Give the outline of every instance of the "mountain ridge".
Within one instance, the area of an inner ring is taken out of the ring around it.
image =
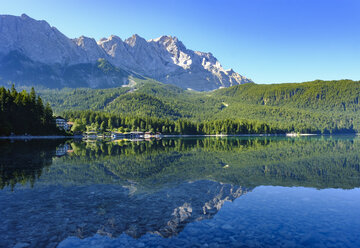
[[[57,28],[50,26],[45,20],[36,20],[24,14],[19,17],[10,15],[0,15],[0,76],[2,83],[12,81],[25,85],[51,85],[51,88],[76,87],[104,88],[109,87],[117,87],[129,82],[129,76],[135,77],[142,76],[154,79],[163,83],[176,85],[184,89],[192,89],[200,91],[207,91],[240,84],[252,82],[251,80],[233,71],[224,69],[216,58],[210,53],[195,51],[189,49],[176,37],[165,35],[155,39],[146,40],[136,34],[124,40],[115,35],[97,41],[91,37],[81,36],[77,38],[71,39],[64,35]],[[105,60],[120,70],[127,71],[128,75],[110,79],[106,73],[98,74],[93,79],[82,75],[91,74],[94,65],[98,63],[99,59]],[[79,65],[87,65],[87,69],[75,75],[79,82],[64,80],[64,71]],[[20,61],[11,67],[4,67],[4,64],[8,64],[6,58],[12,52],[18,52],[28,62]],[[28,74],[33,74],[29,79],[24,72],[28,70]],[[46,78],[47,83],[42,79],[37,80],[37,76],[41,78]]]

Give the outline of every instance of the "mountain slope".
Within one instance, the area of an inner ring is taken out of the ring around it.
[[[73,90],[71,94],[77,99],[78,92],[89,95],[96,94],[100,94],[105,97],[108,95],[110,97],[119,90],[124,94],[130,95],[135,93],[147,95],[158,98],[175,106],[179,104],[188,104],[190,107],[181,107],[183,113],[192,109],[199,109],[199,111],[206,109],[211,109],[212,114],[215,114],[214,109],[229,110],[233,110],[241,105],[253,105],[267,109],[281,107],[313,111],[323,111],[343,113],[357,113],[360,109],[360,81],[345,80],[335,81],[316,81],[292,84],[276,84],[268,85],[248,84],[235,86],[210,92],[196,92],[182,89],[178,87],[161,83],[153,80],[146,79],[142,80],[138,79],[134,79],[135,84],[131,86],[106,90],[101,90],[83,89],[83,91]],[[68,98],[70,102],[72,97],[65,94],[68,90],[40,90],[39,93],[45,97],[52,96],[48,100],[54,99],[55,95],[61,98]],[[64,110],[68,107],[56,104],[54,110]],[[118,110],[109,104],[103,107],[115,112]],[[81,110],[81,102],[77,102],[78,106]],[[98,101],[95,97],[92,101]],[[196,114],[192,115],[196,119]]]
[[[124,41],[120,38],[113,35],[108,38],[104,38],[97,42],[91,38],[82,36],[74,39],[69,39],[54,27],[50,26],[46,21],[37,21],[24,14],[19,17],[7,15],[0,15],[0,83],[4,84],[11,81],[21,85],[39,85],[50,88],[79,87],[102,88],[120,86],[130,82],[129,76],[140,78],[144,76],[164,83],[176,85],[184,89],[190,88],[201,91],[211,90],[223,87],[252,82],[252,81],[231,70],[225,70],[211,53],[206,53],[189,50],[175,37],[165,36],[147,41],[138,35],[134,35]],[[106,61],[114,67],[114,71],[121,71],[125,73],[114,74],[98,73],[97,66],[99,59]],[[71,71],[72,78],[67,78],[63,71]]]
[[[86,89],[76,90],[42,90],[38,91],[44,100],[50,102],[55,112],[60,113],[66,110],[94,110],[136,116],[149,116],[161,118],[168,118],[173,120],[184,119],[196,121],[234,119],[253,120],[267,123],[280,128],[297,127],[302,130],[325,130],[325,128],[343,128],[360,130],[359,104],[360,90],[360,82],[348,80],[336,81],[316,81],[297,84],[269,85],[246,84],[218,90],[211,92],[196,92],[182,89],[175,86],[164,84],[151,80],[145,80],[133,79],[137,82],[134,86],[101,90]]]
[[[277,84],[265,85],[250,84],[232,87],[227,89],[221,89],[215,92],[214,95],[224,97],[229,97],[247,103],[268,106],[273,106],[311,109],[314,110],[319,110],[349,112],[360,111],[360,106],[359,102],[360,98],[360,81],[344,80],[325,81],[319,80],[302,83]]]
[[[68,64],[85,63],[90,62],[84,58],[85,52],[73,42],[55,28],[50,26],[46,21],[37,21],[24,14],[19,17],[8,15],[0,15],[0,54],[5,55],[12,51],[19,51],[34,61],[49,64]]]
[[[53,64],[51,65],[40,62],[36,62],[18,51],[12,51],[0,59],[0,77],[2,82],[14,82],[18,85],[33,86],[42,86],[48,88],[59,88],[68,87],[75,88],[79,87],[102,88],[106,88],[120,86],[129,82],[129,78],[132,74],[125,70],[116,67],[104,59],[99,59],[95,62],[91,63],[82,63],[70,65]],[[7,85],[11,83],[3,83]]]

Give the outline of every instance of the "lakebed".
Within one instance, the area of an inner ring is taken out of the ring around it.
[[[305,137],[264,136],[260,137],[206,137],[166,138],[149,142],[85,142],[75,139],[52,139],[0,141],[1,150],[1,167],[0,214],[3,224],[0,228],[0,242],[3,247],[119,247],[191,247],[195,245],[213,247],[359,247],[360,241],[356,231],[360,228],[358,213],[360,205],[360,175],[359,162],[360,139],[356,136],[327,136]]]

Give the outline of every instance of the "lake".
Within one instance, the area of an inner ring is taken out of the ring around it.
[[[73,140],[62,140],[0,141],[0,247],[186,247],[360,247],[360,136],[322,136],[294,138],[280,137],[232,137],[180,138],[142,141],[88,142]]]

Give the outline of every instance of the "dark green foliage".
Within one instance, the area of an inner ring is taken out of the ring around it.
[[[125,87],[113,89],[90,90],[92,89],[82,88],[74,89],[66,88],[60,91],[47,89],[39,90],[38,91],[40,95],[45,101],[50,102],[52,108],[59,114],[65,110],[102,110],[119,96],[129,91],[129,88]]]
[[[30,134],[34,135],[41,134],[56,134],[61,132],[56,128],[51,108],[48,104],[44,106],[41,98],[36,96],[34,88],[32,88],[29,94],[24,90],[21,92],[17,92],[13,84],[11,90],[8,90],[3,87],[0,87],[0,135],[9,135],[13,133],[18,135],[23,134]]]
[[[104,131],[107,129],[121,129],[125,131],[135,131],[133,130],[145,131],[160,132],[164,134],[245,134],[260,134],[281,133],[285,130],[280,130],[271,127],[265,123],[257,121],[237,120],[229,120],[231,119],[221,120],[196,122],[185,119],[170,120],[168,119],[161,119],[153,117],[141,117],[109,113],[89,111],[66,111],[62,114],[66,119],[73,120],[76,124],[76,131],[86,131],[85,125],[90,125],[99,127],[100,131]]]
[[[167,118],[176,119],[182,116],[175,109],[174,111],[172,105],[165,103],[159,98],[151,95],[140,93],[135,92],[130,94],[121,95],[112,101],[109,105],[114,109],[121,113],[134,113],[138,115],[162,118]]]
[[[126,142],[94,143],[75,142],[71,143],[73,152],[66,156],[54,160],[50,169],[42,175],[42,180],[56,184],[68,183],[81,184],[118,183],[123,184],[127,182],[135,183],[138,190],[142,186],[150,190],[174,183],[202,180],[206,179],[248,187],[255,187],[261,185],[298,186],[321,188],[350,188],[359,187],[360,183],[359,151],[360,147],[359,139],[353,137],[327,138],[322,137],[291,139],[280,137],[262,137],[246,138],[230,137],[228,138],[198,138],[154,140],[150,142]]]
[[[64,142],[61,140],[43,140],[19,141],[9,142],[1,139],[0,144],[0,190],[7,186],[13,187],[18,183],[25,184],[29,182],[32,186],[38,178],[39,179],[42,174],[44,168],[48,167],[52,164],[52,160],[55,153],[56,147]]]
[[[237,116],[245,116],[250,119],[258,119],[266,121],[268,124],[277,126],[281,129],[285,129],[302,132],[319,132],[323,133],[354,132],[360,130],[360,120],[359,116],[360,106],[359,102],[360,94],[360,82],[348,80],[332,81],[322,81],[318,80],[312,82],[289,84],[260,85],[252,84],[241,85],[215,91],[213,97],[220,98],[230,106],[217,115],[222,117]]]
[[[62,141],[47,141],[43,140],[26,142],[18,141],[13,143],[0,141],[0,188],[8,186],[14,187],[16,183],[33,183],[41,177],[41,182],[47,184],[66,185],[70,183],[79,185],[90,184],[119,184],[135,183],[138,190],[142,186],[150,190],[168,185],[172,183],[181,183],[185,181],[210,180],[249,187],[255,187],[260,185],[299,186],[322,188],[352,188],[360,186],[360,179],[359,154],[360,144],[359,139],[352,137],[320,137],[292,139],[281,137],[260,137],[246,138],[231,137],[227,138],[198,138],[153,140],[149,142],[125,142],[96,143],[71,141],[72,152],[66,156],[55,158],[55,149]]]
[[[218,126],[230,121],[253,123],[258,126],[264,123],[268,125],[266,133],[273,133],[276,129],[285,132],[320,133],[354,133],[360,130],[359,100],[360,96],[360,82],[348,80],[334,81],[317,81],[304,83],[263,85],[246,84],[218,90],[211,92],[196,92],[184,90],[172,85],[162,84],[153,80],[142,80],[136,79],[137,84],[133,86],[109,89],[96,90],[90,89],[78,89],[74,90],[66,89],[60,91],[50,90],[41,90],[42,97],[51,103],[56,112],[60,114],[66,110],[90,110],[100,111],[128,116],[150,117],[173,120],[190,121],[196,126],[206,122],[216,124],[217,128],[206,129],[205,133],[234,133],[233,131],[227,132]],[[165,132],[160,128],[160,132]]]
[[[249,104],[253,104],[271,106],[284,106],[293,108],[310,109],[318,111],[326,111],[355,112],[360,110],[359,97],[360,99],[360,82],[351,80],[325,81],[317,80],[312,82],[300,83],[276,84],[268,85],[246,84],[218,90],[213,94],[220,97],[225,96],[233,98],[239,101],[247,102]]]

